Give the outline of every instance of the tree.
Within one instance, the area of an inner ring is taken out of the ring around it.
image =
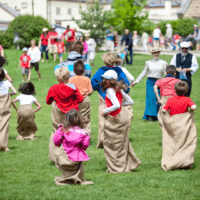
[[[106,22],[110,19],[111,15],[111,12],[109,11],[104,10],[104,8],[105,4],[103,4],[99,1],[101,0],[90,0],[88,3],[87,1],[86,10],[83,10],[81,4],[80,5],[80,9],[79,13],[81,14],[81,21],[76,20],[73,18],[78,25],[81,29],[90,30],[90,36],[96,40],[99,38],[104,38],[106,33],[106,31],[109,27],[110,25]]]
[[[47,20],[46,20],[39,16],[27,15],[21,15],[17,17],[10,23],[10,24],[6,32],[6,33],[18,36],[21,39],[17,42],[19,43],[21,49],[24,46],[30,46],[30,43],[31,39],[35,39],[37,43],[38,42],[40,34],[42,33],[42,28],[46,27],[49,29],[50,29],[50,25]]]
[[[118,32],[121,29],[129,29],[131,32],[135,30],[139,31],[143,28],[142,27],[141,25],[144,20],[147,19],[147,14],[141,14],[142,10],[146,4],[146,0],[113,0],[112,2],[113,14],[112,18],[108,21],[116,28],[117,25],[119,28]]]

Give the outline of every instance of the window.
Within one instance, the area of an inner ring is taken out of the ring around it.
[[[60,13],[61,9],[57,7],[56,10],[56,14],[59,15],[60,15]]]
[[[26,9],[27,7],[27,3],[22,3],[22,9]]]
[[[72,11],[71,7],[70,9],[69,7],[67,12],[70,16],[71,15]]]

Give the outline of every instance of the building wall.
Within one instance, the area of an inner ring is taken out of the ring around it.
[[[15,17],[0,7],[0,20],[3,21],[12,21]]]
[[[184,19],[186,17],[196,18],[196,19],[200,18],[200,0],[192,0],[189,6],[184,15]]]

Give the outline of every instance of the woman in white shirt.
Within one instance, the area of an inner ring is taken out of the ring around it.
[[[31,68],[29,70],[29,75],[28,80],[30,80],[31,75],[31,71],[33,67],[34,67],[37,73],[38,73],[39,79],[40,81],[41,79],[41,74],[39,70],[39,62],[41,57],[41,53],[39,49],[36,45],[36,41],[35,40],[31,40],[31,47],[29,49],[27,54],[31,57]]]
[[[136,156],[133,150],[130,142],[128,138],[128,129],[129,123],[128,125],[129,118],[128,114],[124,106],[133,105],[133,100],[122,90],[125,89],[126,91],[126,85],[122,82],[118,82],[118,77],[117,73],[113,70],[109,70],[102,74],[103,80],[101,84],[103,92],[106,90],[105,105],[106,108],[99,113],[105,117],[104,134],[104,154],[106,159],[106,163],[108,168],[107,173],[121,173],[133,171],[135,169],[139,166],[141,162]],[[122,103],[122,98],[124,100]]]
[[[132,85],[133,86],[140,82],[143,78],[147,75],[148,78],[146,84],[146,105],[144,115],[142,119],[148,120],[151,118],[152,121],[156,121],[157,119],[157,115],[159,108],[159,104],[157,101],[157,99],[153,89],[155,82],[159,79],[163,78],[163,76],[165,73],[166,68],[168,64],[166,61],[159,59],[160,53],[162,50],[153,48],[151,52],[153,56],[153,59],[149,61],[147,61],[144,69],[141,74],[140,74],[136,80]]]
[[[9,151],[8,146],[7,148],[8,143],[9,131],[9,124],[11,113],[11,95],[15,95],[17,92],[16,90],[8,80],[4,81],[5,77],[5,73],[3,68],[0,68],[0,151]],[[9,93],[9,89],[13,90],[12,91],[12,93]]]
[[[7,62],[6,58],[1,56],[0,54],[0,68],[2,68],[3,69],[5,74],[5,78],[12,83],[12,80],[8,73],[3,67]]]
[[[18,123],[17,130],[19,133],[17,140],[21,140],[28,139],[32,140],[37,139],[35,136],[35,132],[37,131],[37,127],[34,120],[35,116],[34,113],[41,109],[41,106],[37,100],[33,95],[34,93],[35,95],[35,89],[34,85],[30,82],[28,83],[26,83],[17,90],[22,93],[15,99],[12,102],[13,107],[16,109],[17,113],[17,121]],[[18,100],[20,103],[19,109],[18,110],[15,104]],[[34,110],[33,111],[32,105],[33,103],[38,107]]]

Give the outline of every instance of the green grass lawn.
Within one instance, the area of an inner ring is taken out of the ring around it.
[[[3,200],[9,199],[14,200],[22,199],[41,200],[45,199],[50,200],[112,200],[152,199],[175,200],[187,199],[189,200],[200,199],[200,149],[198,145],[195,154],[195,162],[191,170],[176,170],[167,172],[161,169],[161,164],[162,148],[161,144],[162,136],[161,130],[158,122],[146,122],[142,120],[145,106],[145,90],[146,77],[137,85],[131,89],[131,96],[135,103],[133,107],[134,116],[129,136],[132,145],[137,156],[143,162],[134,172],[121,174],[106,174],[107,169],[103,150],[96,149],[98,129],[98,93],[96,92],[90,97],[92,109],[91,117],[92,135],[91,144],[86,153],[91,157],[90,161],[84,163],[85,173],[85,179],[93,181],[95,185],[89,186],[57,186],[54,182],[54,178],[62,173],[50,162],[48,156],[49,140],[52,130],[51,111],[51,107],[45,103],[46,97],[48,90],[52,85],[57,83],[53,70],[57,62],[53,62],[51,58],[49,63],[40,63],[40,69],[42,76],[42,80],[38,82],[38,76],[33,69],[31,80],[34,84],[36,88],[36,97],[43,109],[36,113],[36,123],[38,127],[37,135],[40,139],[33,141],[16,141],[18,133],[16,129],[17,125],[17,112],[12,107],[12,113],[10,123],[9,141],[8,145],[10,152],[0,152],[0,199]],[[13,84],[17,90],[22,80],[21,69],[18,68],[19,58],[22,52],[17,50],[5,50],[9,63],[5,68],[13,80]],[[197,104],[197,109],[195,112],[195,117],[198,133],[200,129],[200,89],[199,84],[200,70],[192,76],[193,84],[191,99]],[[145,62],[152,57],[148,55],[134,55],[134,61],[133,65],[127,67],[131,74],[136,78],[144,68]],[[102,53],[97,53],[95,61],[95,66],[92,70],[92,75],[96,72],[98,68],[104,66],[101,57]],[[172,57],[163,55],[160,57],[169,63]],[[66,59],[66,54],[63,58]],[[200,63],[200,58],[197,59]]]

